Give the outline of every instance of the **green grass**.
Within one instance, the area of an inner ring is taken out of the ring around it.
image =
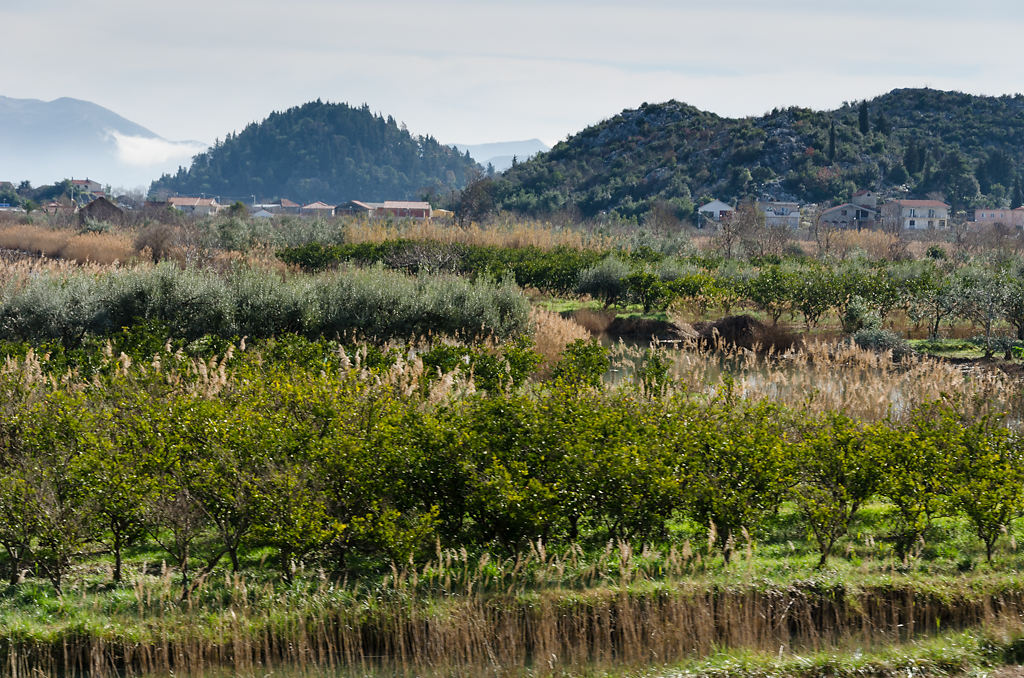
[[[688,661],[665,667],[574,674],[612,678],[767,678],[773,676],[800,678],[822,677],[839,678],[914,676],[988,676],[995,668],[1017,662],[1024,643],[1020,629],[979,629],[971,631],[947,634],[911,642],[863,649],[857,648],[806,653],[798,652],[761,653],[738,650],[723,650],[707,658]]]

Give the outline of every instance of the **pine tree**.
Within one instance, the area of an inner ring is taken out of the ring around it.
[[[869,114],[867,100],[861,102],[859,110],[859,127],[861,134],[865,135],[869,133],[870,129]]]

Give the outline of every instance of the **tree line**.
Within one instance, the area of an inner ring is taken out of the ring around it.
[[[965,420],[954,403],[925,403],[901,421],[861,422],[837,412],[815,414],[800,408],[740,399],[728,388],[709,400],[672,390],[662,361],[649,354],[633,387],[610,389],[598,385],[608,365],[606,351],[592,342],[571,343],[547,380],[526,385],[539,360],[522,340],[491,348],[435,345],[411,360],[408,346],[385,351],[283,335],[247,348],[230,347],[219,357],[194,357],[172,346],[134,354],[99,349],[87,377],[76,369],[57,375],[28,350],[0,374],[0,560],[12,585],[26,573],[45,576],[60,590],[71,567],[101,552],[111,554],[114,580],[121,578],[124,554],[143,543],[155,548],[179,570],[183,596],[223,563],[235,570],[254,566],[249,554],[261,552],[286,580],[299,562],[317,564],[335,575],[431,557],[438,543],[511,552],[538,538],[553,544],[667,540],[670,525],[683,519],[706,528],[710,542],[728,559],[740,539],[756,538],[785,502],[792,502],[825,563],[867,501],[882,501],[891,511],[886,535],[898,557],[907,558],[938,517],[955,515],[970,525],[990,560],[1007,527],[1024,512],[1024,458],[1019,434],[996,416]]]
[[[936,339],[943,324],[959,318],[981,326],[988,352],[1007,342],[998,339],[999,324],[1009,325],[1018,340],[1024,340],[1024,262],[1012,259],[968,262],[949,260],[940,248],[921,260],[883,261],[850,260],[822,261],[801,257],[762,256],[743,263],[714,255],[670,257],[647,248],[601,252],[560,247],[548,250],[534,247],[516,248],[442,243],[430,241],[395,240],[376,243],[329,245],[314,243],[278,250],[277,257],[306,270],[320,270],[344,263],[379,264],[407,271],[445,271],[470,276],[498,277],[509,273],[519,285],[556,295],[588,295],[608,306],[637,304],[647,313],[664,310],[674,303],[690,304],[701,315],[711,306],[729,310],[743,306],[758,308],[775,324],[784,316],[800,319],[810,328],[832,313],[848,333],[879,326],[894,312],[901,311]]]

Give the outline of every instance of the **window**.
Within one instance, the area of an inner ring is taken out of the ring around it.
[[[930,220],[929,219],[928,224],[929,229],[934,229],[935,225],[934,220]]]
[[[912,220],[909,220],[909,227],[915,227],[916,224],[914,219],[910,219]]]

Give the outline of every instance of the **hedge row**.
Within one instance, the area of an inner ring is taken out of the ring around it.
[[[86,335],[101,335],[143,322],[157,322],[173,336],[194,339],[205,335],[265,337],[290,331],[312,337],[356,334],[381,340],[430,334],[459,334],[466,337],[509,337],[528,332],[529,303],[511,281],[495,283],[482,278],[472,282],[460,277],[432,275],[413,277],[382,269],[346,270],[311,276],[280,277],[276,274],[242,270],[225,275],[164,264],[151,269],[116,270],[99,275],[78,274],[37,276],[0,297],[0,332],[4,338],[35,340],[58,339],[67,346],[78,345]]]

